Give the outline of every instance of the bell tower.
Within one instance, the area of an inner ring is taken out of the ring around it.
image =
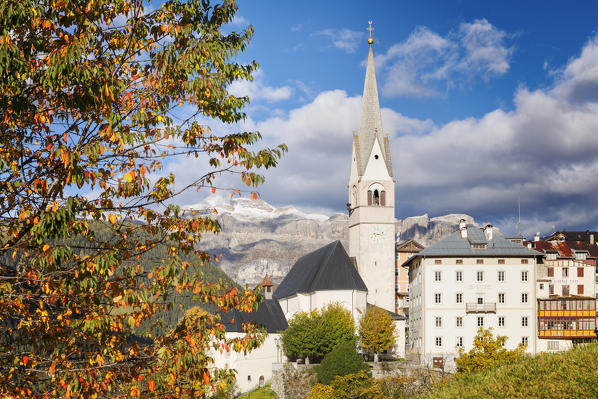
[[[395,311],[395,237],[394,186],[395,180],[393,174],[388,136],[383,134],[372,46],[373,42],[371,35],[373,29],[370,20],[369,25],[370,36],[368,40],[369,48],[361,111],[359,132],[353,135],[353,141],[348,191],[349,223],[349,255],[356,258],[358,270],[368,289],[368,302],[393,312]]]

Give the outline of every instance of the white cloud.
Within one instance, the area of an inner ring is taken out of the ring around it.
[[[358,46],[360,41],[364,34],[363,32],[348,30],[350,29],[325,29],[314,34],[327,37],[331,42],[333,46],[337,48],[345,51],[348,53],[352,53],[356,50]]]
[[[298,24],[290,28],[291,31],[293,32],[297,32],[302,30],[303,26],[303,24],[299,23],[301,24]]]
[[[249,25],[249,23],[247,19],[242,16],[238,15],[234,15],[233,19],[229,24],[233,26],[240,27]]]
[[[264,84],[264,74],[262,70],[258,70],[253,75],[253,81],[244,80],[234,81],[229,88],[229,92],[237,96],[249,96],[250,100],[254,101],[259,100],[264,100],[271,103],[287,100],[291,97],[293,91],[291,87],[287,86],[275,87],[271,87]]]
[[[513,49],[505,46],[507,34],[495,27],[486,20],[482,19],[467,23],[462,23],[456,31],[450,32],[444,37],[425,27],[417,27],[405,41],[391,46],[387,52],[376,57],[377,65],[386,76],[382,91],[386,96],[430,97],[443,92],[457,82],[479,77],[483,79],[505,74],[508,70]]]

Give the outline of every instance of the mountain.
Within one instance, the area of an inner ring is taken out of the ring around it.
[[[222,229],[218,235],[205,235],[201,242],[202,248],[216,254],[222,253],[221,267],[229,276],[239,283],[252,285],[261,281],[267,272],[276,284],[282,280],[290,268],[298,258],[334,240],[340,240],[348,249],[348,215],[337,213],[330,216],[314,213],[305,213],[292,206],[277,208],[260,199],[236,198],[229,198],[219,195],[211,195],[198,204],[182,207],[187,211],[195,210],[204,215],[212,215],[220,222]],[[396,221],[397,237],[401,241],[413,238],[424,245],[428,245],[454,232],[462,218],[469,224],[477,225],[471,216],[460,214],[453,214],[431,218],[426,214]]]

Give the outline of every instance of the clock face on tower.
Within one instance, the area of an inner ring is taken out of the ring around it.
[[[379,227],[372,227],[370,230],[370,240],[375,243],[382,243],[385,239],[386,238],[383,230]]]

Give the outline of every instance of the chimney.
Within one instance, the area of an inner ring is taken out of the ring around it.
[[[489,241],[493,239],[493,228],[492,224],[489,223],[484,226],[484,233],[487,241]]]
[[[461,237],[463,238],[467,238],[467,232],[466,223],[465,219],[461,219],[459,223],[459,228],[461,233]]]
[[[529,242],[528,241],[527,246],[528,249],[532,249],[532,244],[533,243]]]
[[[589,241],[590,245],[594,245],[595,243],[595,241],[594,234],[590,234],[589,239]]]
[[[536,242],[540,241],[540,232],[537,232],[534,237],[534,242]]]

